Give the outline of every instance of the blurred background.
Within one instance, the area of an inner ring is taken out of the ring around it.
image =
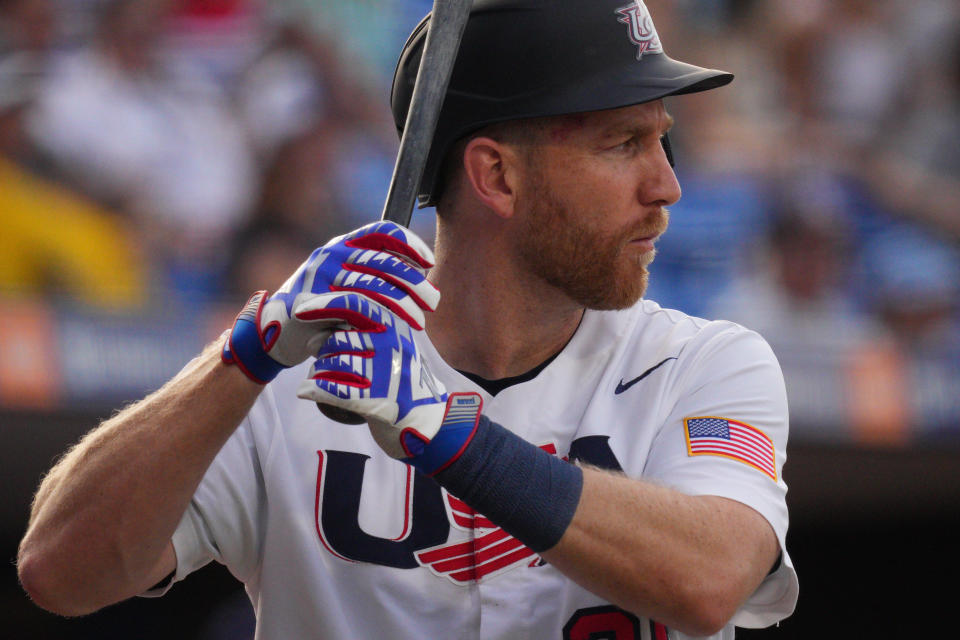
[[[59,619],[34,607],[19,589],[13,564],[34,488],[58,455],[107,415],[158,387],[227,326],[253,289],[275,289],[316,245],[379,217],[398,143],[389,112],[389,84],[398,50],[431,3],[419,0],[0,0],[0,422],[0,464],[5,496],[0,502],[0,617],[10,638],[251,638],[251,610],[240,587],[221,566],[209,566],[160,600],[133,600],[79,620]],[[945,630],[952,617],[960,490],[960,2],[946,0],[648,0],[666,51],[677,58],[735,72],[731,88],[667,101],[678,123],[671,135],[684,197],[672,210],[672,228],[660,243],[648,297],[697,316],[732,319],[765,335],[782,363],[791,404],[791,446],[785,470],[792,516],[789,544],[802,581],[798,613],[776,628],[737,636],[789,638],[871,637]],[[416,212],[412,227],[428,239],[433,236],[433,213]]]

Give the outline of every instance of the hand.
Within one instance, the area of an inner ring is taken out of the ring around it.
[[[298,392],[299,397],[342,408],[365,417],[376,442],[388,455],[413,465],[425,473],[433,474],[450,464],[471,440],[479,418],[483,400],[475,393],[447,393],[443,385],[431,373],[414,340],[414,329],[403,318],[361,296],[351,295],[342,298],[349,310],[367,319],[367,325],[333,332],[319,350],[309,378],[302,382]]]
[[[254,381],[263,384],[270,381],[284,368],[294,366],[314,355],[338,324],[360,329],[370,326],[370,319],[351,310],[342,300],[347,294],[359,294],[382,305],[414,327],[423,328],[425,311],[436,309],[440,292],[426,279],[425,270],[433,265],[433,254],[427,245],[412,232],[392,222],[377,222],[332,240],[311,255],[275,294],[270,296],[264,291],[255,292],[238,316],[223,349],[223,361],[237,365]]]

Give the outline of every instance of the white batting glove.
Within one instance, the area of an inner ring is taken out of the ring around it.
[[[479,394],[447,393],[443,385],[431,373],[414,340],[414,330],[404,319],[360,296],[350,296],[345,299],[349,308],[369,320],[372,325],[368,327],[334,331],[319,350],[309,378],[300,384],[298,397],[339,407],[364,417],[376,442],[390,456],[411,464],[427,474],[435,473],[453,461],[471,439],[479,417],[482,403]]]
[[[332,240],[314,252],[275,294],[268,296],[265,291],[256,292],[241,311],[224,345],[222,357],[225,362],[238,365],[253,381],[263,384],[270,381],[284,368],[294,366],[314,355],[338,324],[360,329],[371,326],[368,318],[350,309],[342,299],[349,294],[359,294],[384,306],[413,326],[423,328],[424,311],[436,309],[440,292],[426,279],[425,270],[433,265],[434,256],[426,243],[410,231],[392,222],[377,222]]]

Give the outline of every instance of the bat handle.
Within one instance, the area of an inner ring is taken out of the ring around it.
[[[353,412],[332,405],[316,402],[317,406],[321,413],[330,419],[343,424],[352,424],[350,425],[362,424],[366,422],[365,418]]]

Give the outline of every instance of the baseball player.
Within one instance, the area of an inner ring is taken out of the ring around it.
[[[257,615],[257,638],[675,639],[693,637],[732,638],[735,626],[770,626],[793,612],[799,584],[784,544],[788,521],[782,475],[788,427],[784,386],[777,362],[763,338],[733,323],[700,320],[642,299],[656,240],[667,228],[667,207],[681,196],[664,140],[672,121],[662,98],[724,86],[733,76],[668,58],[644,2],[621,0],[479,0],[473,7],[421,187],[421,202],[438,207],[436,251],[395,223],[375,222],[318,248],[277,292],[256,292],[223,339],[209,347],[163,388],[97,427],[48,474],[38,492],[18,560],[22,582],[39,605],[64,614],[82,614],[137,594],[157,595],[213,559],[244,582]],[[427,21],[405,43],[391,96],[397,123],[402,126]],[[317,402],[360,414],[367,425],[347,426],[321,416]]]

